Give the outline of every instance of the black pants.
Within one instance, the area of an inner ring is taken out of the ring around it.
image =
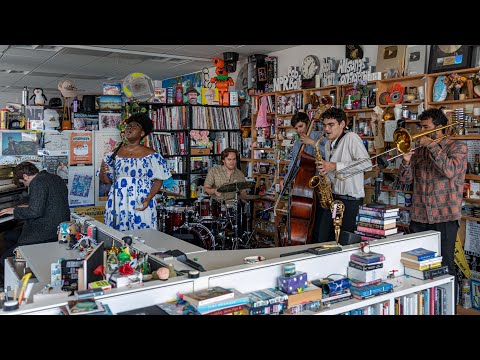
[[[442,266],[448,266],[448,273],[451,275],[456,276],[454,258],[456,238],[459,226],[459,221],[453,221],[431,224],[422,223],[411,221],[409,228],[414,233],[430,230],[439,231],[441,234],[441,246]],[[458,303],[459,285],[455,279],[454,284],[455,303]]]
[[[335,237],[332,216],[330,209],[322,209],[317,201],[313,242],[322,242],[335,241]],[[349,200],[341,198],[334,194],[334,200],[339,200],[343,202],[345,206],[341,229],[343,231],[353,232],[356,228],[356,217],[359,210],[359,206],[363,205],[364,198],[355,199]]]
[[[414,233],[430,230],[439,231],[441,234],[441,246],[442,264],[443,266],[447,265],[449,274],[455,276],[455,267],[454,258],[455,246],[456,238],[459,226],[458,221],[451,221],[433,224],[419,223],[420,222],[411,221],[409,226],[411,231]]]
[[[13,251],[18,245],[18,240],[20,236],[22,231],[22,226],[9,230],[4,233],[3,239],[4,243],[3,245],[4,250],[0,258],[0,281],[3,285],[5,259],[9,257],[13,256]]]

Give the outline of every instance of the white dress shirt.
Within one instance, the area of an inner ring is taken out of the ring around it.
[[[345,168],[361,159],[369,159],[369,155],[365,147],[361,138],[354,132],[347,132],[336,145],[337,139],[333,141],[328,141],[325,145],[326,159],[331,162],[335,162],[337,171]],[[342,172],[338,175],[344,176],[362,170],[363,171],[342,181],[335,178],[335,172],[333,171],[326,173],[332,185],[332,193],[339,195],[348,195],[357,198],[364,198],[365,194],[364,187],[364,172],[371,170],[372,166],[371,161],[366,161]]]

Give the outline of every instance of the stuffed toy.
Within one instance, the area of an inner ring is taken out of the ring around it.
[[[226,71],[224,61],[218,58],[214,58],[213,63],[216,67],[215,71],[217,75],[216,77],[210,79],[210,82],[215,84],[219,92],[219,106],[229,106],[229,91],[228,93],[229,86],[233,86],[234,82],[232,78],[228,76],[228,72]]]
[[[34,103],[36,105],[44,105],[47,100],[46,96],[43,93],[43,89],[41,88],[35,88],[33,92],[34,94],[31,96],[29,100],[31,100],[34,98],[35,98]]]

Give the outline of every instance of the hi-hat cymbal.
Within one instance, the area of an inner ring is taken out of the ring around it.
[[[244,181],[246,182],[236,182],[225,184],[216,189],[220,193],[235,192],[253,187],[255,184],[255,182],[248,182]]]

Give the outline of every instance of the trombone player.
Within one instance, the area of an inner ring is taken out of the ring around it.
[[[432,131],[430,134],[420,137],[418,141],[419,149],[404,154],[399,173],[399,180],[405,184],[413,184],[413,196],[410,214],[410,229],[413,233],[429,230],[435,230],[441,232],[441,245],[442,265],[448,265],[450,275],[455,275],[454,253],[456,237],[461,216],[461,207],[465,175],[467,167],[467,145],[462,141],[456,141],[444,135],[445,128],[433,132],[434,129],[447,125],[447,118],[441,109],[428,109],[419,115],[420,124],[423,132]]]
[[[372,166],[368,153],[359,135],[353,132],[345,132],[346,122],[346,114],[342,109],[336,108],[330,108],[320,115],[323,122],[325,135],[328,140],[325,145],[325,152],[326,158],[320,161],[316,161],[317,171],[328,176],[331,184],[333,199],[342,201],[345,205],[341,230],[353,233],[356,228],[356,217],[359,210],[359,206],[364,204],[364,177],[363,172],[371,170]],[[317,224],[319,232],[323,238],[315,239],[319,242],[335,241],[331,217],[330,210],[317,207],[317,216],[321,216],[321,221]],[[335,177],[336,172],[345,169],[343,174],[351,174],[353,175],[342,181]],[[324,216],[322,216],[324,212],[329,212]],[[358,172],[355,176],[352,174]]]

